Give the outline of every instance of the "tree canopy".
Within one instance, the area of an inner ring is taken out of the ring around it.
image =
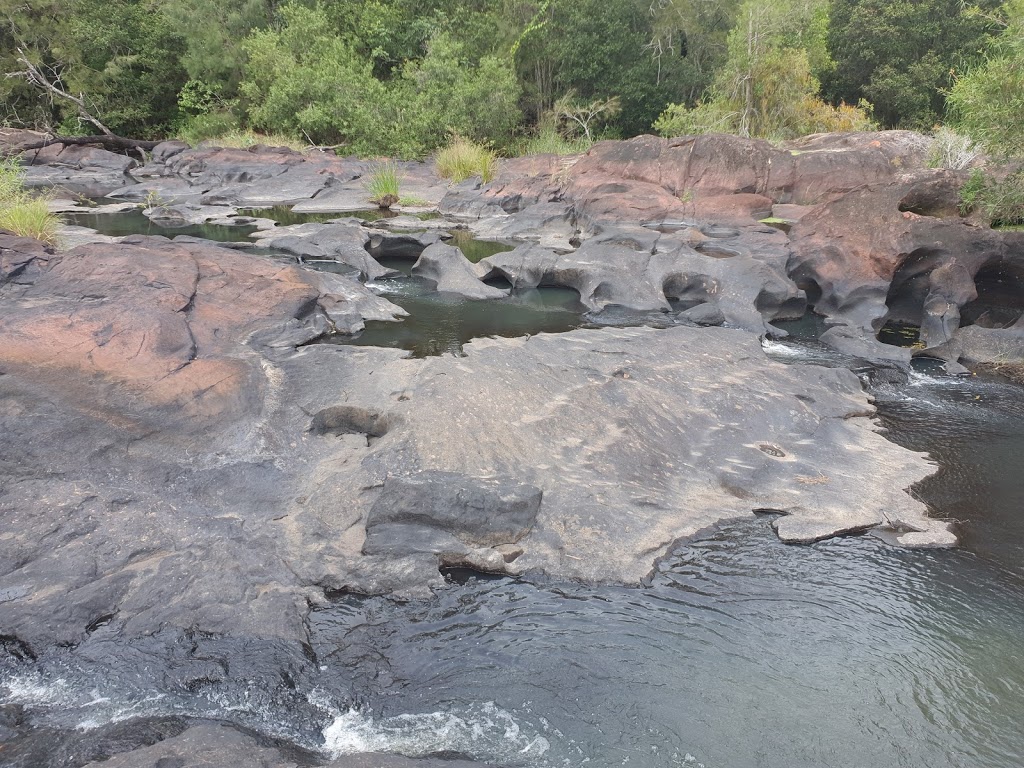
[[[240,129],[282,134],[304,142],[339,145],[363,154],[425,155],[457,134],[507,152],[519,151],[540,133],[554,132],[572,148],[601,137],[627,137],[657,129],[664,133],[723,130],[776,139],[810,131],[852,129],[868,126],[930,128],[943,119],[947,96],[957,122],[986,141],[1004,146],[1011,140],[998,132],[1020,123],[1019,84],[1021,0],[965,6],[958,0],[228,0],[216,4],[183,0],[0,0],[0,61],[11,76],[0,80],[6,122],[74,134],[92,133],[86,114],[95,116],[116,133],[147,139],[181,136],[193,141]],[[27,61],[52,88],[24,77]]]

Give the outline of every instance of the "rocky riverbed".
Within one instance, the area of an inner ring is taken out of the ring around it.
[[[850,367],[891,382],[906,376],[912,354],[928,354],[949,364],[1018,361],[1024,344],[1020,281],[1024,271],[1024,233],[991,231],[956,213],[957,172],[926,169],[927,142],[913,133],[816,136],[781,148],[728,137],[599,143],[583,157],[511,159],[489,186],[468,182],[450,189],[424,165],[405,165],[408,191],[444,215],[440,223],[405,219],[374,227],[343,215],[366,207],[361,161],[262,148],[246,151],[160,145],[146,164],[89,148],[46,149],[29,159],[32,184],[150,204],[152,222],[250,227],[256,250],[218,245],[201,238],[115,237],[71,229],[63,251],[0,234],[0,633],[5,663],[25,672],[64,655],[81,661],[144,653],[160,695],[195,692],[258,668],[260,689],[284,700],[314,680],[319,663],[310,638],[309,612],[349,594],[428,600],[450,566],[554,582],[641,585],[677,543],[729,520],[769,514],[782,541],[805,544],[840,534],[870,532],[901,546],[946,547],[957,542],[952,525],[934,518],[909,490],[936,469],[930,461],[880,435],[871,399]],[[558,334],[474,339],[456,355],[411,358],[401,350],[316,343],[358,333],[367,322],[400,322],[407,312],[371,288],[393,273],[387,255],[401,254],[442,291],[485,303],[551,285],[575,289],[591,327]],[[0,722],[0,758],[12,765],[78,765],[116,755],[106,766],[210,765],[229,759],[263,765],[405,766],[403,758],[292,754],[277,741],[202,722],[196,712],[122,734],[107,724],[63,753],[32,727],[31,717],[10,704]],[[762,339],[787,335],[776,323],[803,315],[810,305],[832,325],[821,340],[846,356],[846,367],[783,364],[764,354]],[[472,263],[446,241],[457,226],[516,247]],[[281,226],[238,209],[281,204],[339,215],[336,220]],[[915,349],[884,345],[875,334],[893,320],[921,327]],[[309,261],[342,264],[345,275],[307,268]]]

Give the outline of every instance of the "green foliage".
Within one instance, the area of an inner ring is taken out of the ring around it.
[[[831,67],[824,44],[824,0],[748,0],[741,6],[738,20],[728,39],[729,56],[706,100],[692,107],[682,104],[669,105],[655,123],[655,129],[666,136],[722,132],[772,139],[784,139],[808,133],[838,130],[864,130],[872,127],[869,105],[833,107],[817,97],[819,84],[812,70],[812,57],[821,71]]]
[[[229,112],[218,111],[194,116],[182,122],[175,133],[182,140],[194,145],[202,141],[212,139],[226,135],[238,129],[237,119]]]
[[[991,45],[987,59],[969,70],[957,79],[948,97],[948,107],[954,121],[960,129],[982,144],[990,151],[1000,155],[1017,156],[1024,154],[1024,0],[1014,0],[1003,7],[1005,13],[1003,30]]]
[[[43,196],[32,196],[23,187],[23,172],[15,160],[0,161],[0,229],[7,230],[19,236],[32,237],[50,245],[55,245],[58,241],[59,218],[49,212],[47,198]]]
[[[385,209],[399,202],[401,179],[397,165],[393,162],[388,161],[376,164],[371,169],[365,187],[370,197],[370,202],[376,204]]]
[[[442,32],[433,37],[421,62],[408,62],[399,74],[387,81],[375,78],[372,61],[362,58],[345,38],[334,35],[326,12],[293,4],[282,8],[282,29],[258,31],[244,45],[250,57],[240,91],[249,103],[249,114],[254,127],[266,131],[308,136],[311,141],[324,144],[345,144],[363,155],[391,154],[403,157],[421,157],[442,144],[451,130],[476,139],[508,143],[519,122],[518,85],[508,62],[488,55],[475,62],[466,58],[464,47]]]
[[[478,174],[484,183],[491,181],[497,171],[497,159],[493,152],[483,146],[458,136],[454,136],[448,145],[438,152],[435,162],[437,173],[443,178],[449,179],[456,184]]]
[[[834,72],[823,77],[825,94],[834,101],[844,100],[853,103],[863,98],[874,104],[876,118],[885,127],[929,128],[938,121],[944,106],[944,93],[955,74],[976,59],[994,25],[983,15],[968,13],[960,0],[833,0],[828,38],[829,51],[835,62]],[[998,4],[992,0],[983,0],[981,5],[989,9]]]
[[[230,100],[236,97],[241,75],[245,62],[244,41],[253,31],[270,27],[273,23],[277,3],[272,0],[219,0],[215,3],[204,0],[161,0],[156,8],[173,28],[185,31],[180,62],[190,82],[199,82],[210,88],[219,100]]]
[[[540,127],[536,135],[525,139],[513,148],[515,155],[519,156],[544,154],[567,155],[582,153],[588,150],[593,143],[584,136],[569,138],[560,133],[552,123],[548,122]]]
[[[980,168],[975,168],[960,190],[960,209],[962,216],[979,211],[992,227],[1024,225],[1024,169],[1002,176],[993,175]]]

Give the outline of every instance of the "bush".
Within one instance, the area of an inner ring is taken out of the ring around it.
[[[670,104],[654,123],[655,130],[661,135],[669,138],[678,136],[697,135],[709,133],[732,133],[737,132],[739,113],[716,101],[699,103],[691,109],[684,104]]]
[[[986,150],[995,154],[1016,157],[1021,156],[1024,145],[1024,0],[1015,0],[1005,4],[1006,25],[999,37],[991,45],[988,59],[957,79],[947,98],[947,108],[958,129],[982,143]]]
[[[405,158],[422,157],[443,144],[451,131],[478,142],[489,140],[507,145],[520,121],[519,88],[511,60],[485,56],[477,62],[469,60],[462,45],[441,32],[434,35],[421,62],[407,62],[385,81],[375,78],[372,59],[360,54],[350,43],[335,33],[324,10],[292,4],[282,6],[282,28],[255,32],[244,45],[249,58],[240,90],[249,107],[249,117],[254,127],[264,131],[306,136],[319,144],[344,144],[363,156],[387,155]]]
[[[536,136],[521,141],[514,149],[514,153],[519,156],[546,154],[565,155],[579,154],[585,152],[593,145],[585,136],[567,138],[552,127],[542,127]]]
[[[14,160],[0,161],[0,228],[10,231],[17,235],[34,238],[50,245],[57,245],[60,219],[49,211],[47,196],[34,197],[22,187],[23,173],[20,167]]]
[[[960,208],[962,216],[979,211],[993,227],[1024,224],[1024,170],[1019,170],[1000,178],[990,174],[979,168],[974,168],[967,182],[960,189]]]
[[[483,146],[456,135],[446,147],[439,152],[436,159],[436,168],[439,175],[457,183],[479,174],[484,183],[490,182],[496,172],[497,159],[493,152]]]
[[[941,127],[935,132],[929,154],[928,165],[932,168],[942,168],[954,170],[962,170],[971,167],[983,154],[982,147],[966,136],[960,134],[948,127]]]
[[[185,120],[177,130],[177,137],[193,146],[202,141],[225,135],[238,129],[237,119],[229,112],[217,111],[215,112],[196,115]]]

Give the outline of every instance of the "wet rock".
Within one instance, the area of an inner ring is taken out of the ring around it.
[[[328,768],[470,768],[478,764],[460,760],[411,759],[399,756],[375,754],[357,754],[332,760],[323,756],[314,756],[298,750],[285,751],[275,746],[267,739],[260,739],[226,726],[210,725],[195,725],[184,732],[153,745],[115,756],[108,760],[89,764],[88,768],[194,768],[223,768],[227,766],[244,766],[248,768],[297,768],[301,766]]]
[[[467,260],[459,248],[441,243],[434,243],[423,250],[412,269],[412,274],[435,281],[438,291],[458,294],[467,298],[480,300],[505,298],[507,292],[487,285],[480,280],[487,271],[486,267],[475,265]]]

